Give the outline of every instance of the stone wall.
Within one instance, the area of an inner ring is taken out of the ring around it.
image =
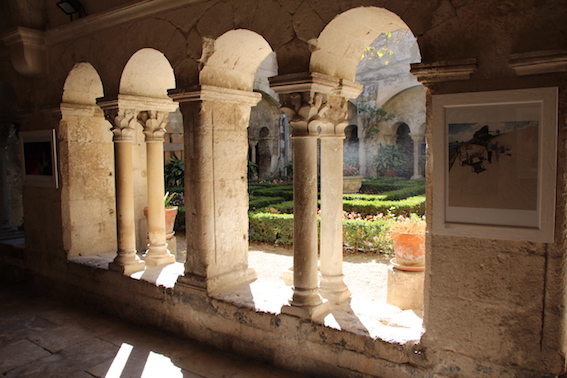
[[[469,0],[459,1],[433,0],[406,2],[329,0],[322,7],[311,1],[206,1],[168,6],[166,1],[144,2],[150,11],[132,7],[109,16],[98,14],[71,22],[53,21],[46,37],[45,75],[32,78],[20,74],[42,62],[42,49],[32,49],[29,55],[18,55],[19,50],[31,47],[5,39],[2,47],[0,80],[10,84],[30,116],[21,120],[21,130],[60,129],[60,119],[43,111],[59,106],[66,78],[77,62],[90,62],[102,80],[105,97],[117,98],[122,72],[132,54],[145,47],[163,52],[174,71],[176,89],[187,90],[203,84],[242,91],[252,91],[255,69],[251,62],[262,61],[273,50],[277,57],[279,75],[314,72],[353,82],[361,50],[384,31],[406,25],[418,39],[422,62],[412,70],[426,86],[427,111],[427,218],[433,219],[433,192],[440,187],[432,175],[436,162],[433,155],[431,97],[441,94],[559,86],[557,181],[543,184],[557,186],[554,242],[496,240],[485,237],[445,236],[429,231],[425,275],[425,332],[417,347],[403,346],[335,330],[291,316],[263,314],[177,287],[168,290],[100,268],[93,270],[67,261],[63,229],[67,221],[62,189],[23,187],[27,264],[40,283],[69,298],[82,298],[131,320],[150,324],[242,353],[254,354],[281,366],[308,373],[332,376],[431,376],[554,376],[565,372],[565,223],[565,110],[567,106],[567,79],[565,73],[565,42],[567,5],[563,2]],[[224,166],[234,185],[215,177],[214,192],[200,192],[231,208],[237,200],[237,212],[221,214],[221,208],[196,216],[223,221],[232,236],[238,235],[238,249],[245,248],[245,183],[237,179],[246,158],[240,152],[234,164]],[[227,128],[231,122],[239,125],[250,116],[241,108],[233,115],[233,106],[213,104],[191,115],[183,113],[185,131],[196,125]],[[218,250],[207,244],[221,261],[209,260],[213,267],[203,266],[202,271],[218,272],[229,267],[231,236],[217,227]],[[248,29],[242,43],[219,43],[227,31]],[[188,156],[198,169],[188,169],[188,178],[197,173],[205,182],[207,162]],[[32,61],[15,60],[16,72],[8,62],[11,56],[38,57]],[[144,180],[140,178],[136,198],[142,203]],[[142,165],[135,167],[135,175],[144,177]],[[239,250],[236,260],[242,267],[246,265]],[[239,131],[238,143],[246,138],[244,129]],[[51,7],[46,17],[51,22],[55,16]],[[142,144],[136,159],[144,160]],[[230,157],[221,155],[213,155],[215,161]],[[191,151],[190,140],[186,138],[186,151]],[[82,0],[86,7],[95,1]]]

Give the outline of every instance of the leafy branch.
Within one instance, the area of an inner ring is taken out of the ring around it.
[[[377,126],[379,122],[393,120],[397,116],[397,112],[395,111],[390,112],[382,108],[377,108],[369,102],[359,103],[357,109],[359,116],[362,121],[362,126],[364,133],[364,135],[370,137],[375,134],[379,132],[379,130]]]

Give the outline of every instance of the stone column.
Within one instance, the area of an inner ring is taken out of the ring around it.
[[[144,256],[147,266],[151,267],[169,264],[175,262],[175,255],[171,254],[167,248],[165,224],[164,190],[164,156],[163,149],[165,129],[168,113],[155,111],[147,111],[141,113],[139,118],[144,125],[144,130],[147,152],[147,176],[148,200],[147,213],[149,246]]]
[[[322,133],[321,138],[321,249],[320,254],[321,260],[320,264],[321,280],[321,294],[333,303],[340,303],[350,297],[350,292],[344,282],[342,273],[343,253],[342,201],[343,177],[343,145],[344,133],[340,137],[340,130],[335,133]]]
[[[294,293],[289,305],[282,308],[282,312],[300,317],[317,320],[323,318],[330,310],[329,302],[322,300],[317,286],[317,138],[319,127],[326,137],[331,137],[321,146],[324,150],[322,159],[332,158],[323,164],[325,177],[321,184],[328,186],[327,199],[331,199],[327,207],[327,230],[336,229],[336,225],[342,221],[342,204],[336,205],[337,189],[342,193],[342,158],[344,130],[347,124],[345,120],[345,108],[336,104],[346,104],[341,95],[346,83],[340,79],[316,73],[298,75],[289,75],[271,78],[271,86],[280,96],[282,107],[288,118],[292,127],[294,174]],[[336,250],[321,254],[322,263],[327,269],[328,277],[339,276],[342,283],[342,267],[337,267]],[[330,167],[336,162],[335,157],[329,157],[329,153],[336,152],[335,148],[340,149],[339,166]],[[326,286],[332,287],[332,291],[336,290],[335,280],[331,278],[327,282],[333,282]],[[341,242],[340,260],[342,264],[342,241]],[[340,237],[342,239],[342,222]]]
[[[251,152],[251,157],[250,159],[252,163],[257,163],[256,154],[256,149],[259,141],[255,140],[249,140],[249,144]]]
[[[289,306],[282,307],[282,312],[302,317],[315,318],[325,315],[329,311],[328,306],[323,306],[323,301],[318,292],[318,274],[317,270],[318,254],[317,203],[317,135],[297,135],[299,127],[292,122],[294,133],[292,137],[294,145],[293,155],[294,221],[294,275],[293,296]]]
[[[136,117],[138,112],[132,109],[121,110],[117,113],[117,109],[108,109],[104,108],[107,118],[113,125],[112,129],[115,152],[116,207],[117,225],[117,239],[118,249],[116,258],[109,265],[110,270],[118,271],[126,275],[145,269],[145,262],[138,258],[136,248],[134,202],[134,192],[132,172],[132,152],[134,131],[138,124]]]
[[[187,257],[184,276],[178,279],[178,287],[183,288],[203,290],[210,294],[239,284],[251,282],[257,278],[255,272],[248,268],[248,195],[247,191],[248,129],[250,108],[257,104],[261,97],[258,93],[208,86],[201,86],[195,91],[174,90],[170,92],[170,97],[179,102],[184,122],[186,169],[185,187],[187,234]]]
[[[421,173],[419,169],[420,147],[424,137],[424,135],[413,134],[409,134],[412,139],[413,143],[413,153],[414,157],[413,168],[413,175],[410,179],[419,179],[425,177]]]

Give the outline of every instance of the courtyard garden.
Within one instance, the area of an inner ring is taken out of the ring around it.
[[[412,223],[421,222],[425,212],[425,179],[413,180],[394,177],[365,178],[359,194],[343,194],[343,235],[344,249],[346,253],[375,253],[390,254],[392,250],[392,242],[388,232],[393,226],[402,223]],[[249,181],[249,237],[251,242],[264,243],[281,246],[291,246],[293,242],[293,182],[285,179],[270,179],[272,180]]]

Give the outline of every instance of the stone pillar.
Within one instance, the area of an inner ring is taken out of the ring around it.
[[[328,307],[322,308],[323,302],[318,292],[318,274],[317,269],[318,255],[317,200],[317,134],[313,135],[292,135],[292,139],[294,144],[293,163],[294,181],[293,179],[294,197],[294,275],[293,296],[290,302],[291,307],[285,306],[282,312],[304,317],[318,317],[328,312]],[[294,130],[294,134],[296,134],[297,126],[292,123]]]
[[[345,88],[343,88],[342,95],[330,95],[327,104],[329,108],[321,125],[321,249],[320,253],[321,289],[322,295],[333,303],[337,304],[346,300],[350,297],[350,292],[344,282],[342,270],[343,256],[342,198],[343,190],[343,181],[344,129],[348,124],[347,120],[348,112],[347,106],[348,98],[344,97]],[[350,94],[356,95],[356,91]]]
[[[336,254],[337,240],[332,242],[335,249],[321,254],[322,261],[327,277],[326,282],[331,291],[345,292],[346,286],[337,283],[337,278],[342,283],[342,253],[342,205],[336,205],[337,189],[342,194],[342,158],[344,129],[347,125],[345,118],[346,113],[344,89],[348,87],[347,83],[340,79],[320,74],[287,75],[271,78],[271,86],[280,96],[283,110],[286,114],[292,127],[294,175],[294,293],[289,305],[283,307],[281,312],[301,317],[315,320],[323,318],[330,310],[329,302],[322,300],[317,285],[317,139],[319,128],[329,140],[322,143],[323,154],[322,159],[332,159],[322,164],[325,176],[321,184],[329,187],[327,193],[326,235],[331,230],[335,230],[340,221],[341,226],[340,259]],[[340,165],[331,167],[337,161],[329,155],[337,152],[337,147],[340,151]],[[361,90],[353,83],[349,83],[358,90],[358,94]]]
[[[413,168],[413,175],[410,179],[417,179],[425,177],[422,174],[419,169],[420,150],[421,142],[423,141],[424,135],[409,134],[412,139],[413,143],[413,153],[414,157]]]
[[[164,190],[164,158],[163,149],[165,129],[168,113],[161,111],[148,111],[141,113],[139,118],[144,125],[144,130],[147,152],[147,172],[148,204],[147,208],[148,232],[149,245],[144,257],[146,264],[150,267],[165,265],[175,262],[175,255],[171,254],[167,248],[165,224]]]
[[[117,239],[118,249],[116,258],[109,265],[110,270],[118,271],[126,275],[145,269],[145,262],[137,256],[135,232],[134,197],[134,192],[132,170],[132,152],[134,131],[138,124],[136,117],[138,112],[132,109],[122,110],[104,108],[108,120],[113,124],[112,128],[115,154],[116,207],[117,227]]]
[[[251,157],[250,159],[252,163],[257,163],[256,154],[256,149],[259,141],[255,140],[249,140],[249,144],[251,152]]]
[[[261,97],[258,93],[208,86],[202,86],[196,91],[189,92],[181,90],[170,91],[170,97],[179,102],[184,122],[186,169],[185,187],[187,234],[187,257],[184,276],[178,279],[178,287],[205,290],[210,294],[240,284],[250,282],[256,279],[256,273],[248,267],[248,203],[247,180],[248,142],[247,131],[251,107],[257,104]]]

